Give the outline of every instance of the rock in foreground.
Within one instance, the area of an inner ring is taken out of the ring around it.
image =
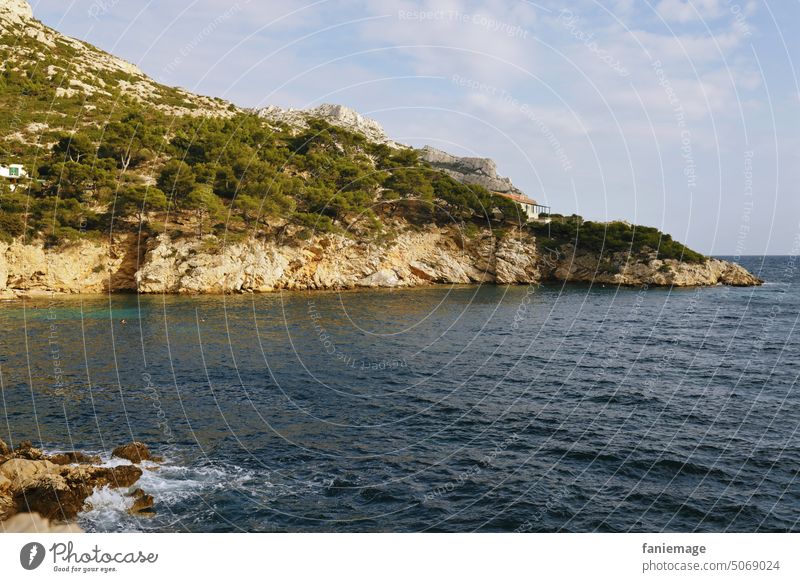
[[[13,451],[0,440],[0,523],[18,514],[37,513],[41,519],[62,522],[74,520],[78,513],[84,509],[86,500],[96,489],[106,487],[114,489],[131,489],[142,475],[142,469],[133,465],[121,465],[113,467],[96,466],[98,458],[75,452],[49,456],[25,441]],[[132,497],[134,507],[138,510],[149,509],[153,503],[153,498],[138,489],[128,494]],[[148,448],[141,443],[132,443],[129,450],[142,450],[150,458]]]
[[[22,513],[14,516],[5,521],[0,521],[0,533],[82,533],[83,530],[75,524],[56,524],[44,518],[37,513]]]

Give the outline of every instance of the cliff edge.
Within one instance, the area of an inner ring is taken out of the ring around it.
[[[123,291],[177,294],[262,293],[278,290],[333,290],[382,287],[391,288],[443,284],[532,284],[551,281],[577,282],[629,286],[710,286],[714,285],[751,286],[763,283],[741,266],[715,258],[696,263],[618,253],[608,258],[567,247],[557,250],[540,248],[532,235],[524,232],[500,235],[487,229],[467,236],[460,228],[430,225],[422,229],[405,228],[389,242],[377,243],[334,234],[319,235],[306,240],[275,236],[231,242],[216,236],[174,238],[165,234],[142,240],[125,236],[114,244],[83,241],[64,249],[45,249],[40,245],[0,244],[0,297],[36,296],[52,293],[101,293]]]

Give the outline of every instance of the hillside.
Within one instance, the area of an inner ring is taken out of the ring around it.
[[[3,162],[22,163],[35,178],[26,194],[5,201],[1,223],[7,237],[43,238],[53,244],[87,235],[108,234],[113,224],[123,230],[134,221],[180,231],[180,219],[171,222],[159,213],[195,214],[197,220],[234,235],[291,223],[326,232],[340,230],[374,231],[382,226],[379,217],[408,201],[416,218],[436,221],[447,213],[462,217],[481,216],[498,206],[512,222],[517,214],[516,205],[481,188],[463,185],[421,163],[416,152],[380,138],[381,128],[353,119],[355,132],[325,121],[348,112],[327,105],[307,115],[270,109],[257,112],[245,111],[223,101],[195,95],[155,83],[135,67],[82,42],[64,36],[33,19],[24,2],[3,0],[2,9],[13,16],[4,18],[1,33],[0,100]],[[434,199],[445,202],[447,212],[432,205]]]
[[[65,36],[35,20],[24,0],[0,0],[0,165],[22,164],[31,176],[16,182],[0,178],[0,292],[16,294],[32,291],[95,292],[110,290],[193,292],[415,285],[442,282],[526,283],[564,271],[543,267],[537,237],[565,261],[577,253],[597,258],[598,273],[623,284],[637,284],[609,253],[627,253],[626,262],[674,261],[674,266],[657,265],[652,284],[672,284],[683,279],[672,277],[688,262],[708,270],[707,260],[654,229],[623,228],[558,217],[552,224],[529,223],[519,204],[497,193],[520,193],[510,180],[496,176],[494,161],[475,158],[462,159],[429,149],[415,150],[392,141],[378,124],[342,106],[324,105],[305,112],[270,107],[256,112],[154,82],[135,66],[90,45]],[[695,284],[729,282],[713,269]]]

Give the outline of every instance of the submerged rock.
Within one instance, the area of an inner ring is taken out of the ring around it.
[[[150,453],[149,448],[143,443],[136,441],[116,448],[112,451],[112,456],[130,461],[136,464],[140,463],[143,461],[154,460],[154,457]]]
[[[153,496],[147,494],[141,489],[136,489],[131,495],[134,500],[133,504],[129,510],[132,515],[152,515],[153,513],[152,508],[154,504],[154,500]]]

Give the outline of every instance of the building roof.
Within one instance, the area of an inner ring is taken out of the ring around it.
[[[521,204],[538,205],[536,201],[528,197],[523,195],[519,195],[508,193],[503,193],[495,192],[495,194],[505,197]]]

